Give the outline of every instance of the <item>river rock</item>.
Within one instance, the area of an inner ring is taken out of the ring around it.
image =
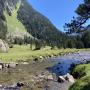
[[[58,78],[58,82],[65,82],[66,81],[64,77],[63,76],[59,76]]]
[[[8,68],[9,66],[8,62],[7,64],[6,62],[5,67]]]
[[[0,64],[0,70],[4,69],[3,68],[2,64],[1,66]]]
[[[13,62],[11,62],[8,64],[8,68],[15,68],[17,64]]]
[[[43,59],[43,57],[41,56],[38,58]]]
[[[22,62],[22,64],[26,65],[30,64],[27,62]]]
[[[0,51],[4,53],[7,53],[9,49],[9,47],[7,43],[3,40],[0,39]]]
[[[65,78],[66,80],[72,83],[76,82],[75,81],[73,77],[73,76],[68,73],[67,74]]]
[[[20,82],[18,82],[16,86],[19,87],[23,87],[24,85],[24,83]]]
[[[3,87],[1,84],[0,87]]]
[[[2,67],[3,69],[5,67],[5,63],[1,61],[0,60],[0,64]]]
[[[53,76],[52,75],[48,75],[47,79],[49,80],[53,80]]]

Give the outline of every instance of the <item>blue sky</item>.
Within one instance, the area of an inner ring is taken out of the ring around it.
[[[38,11],[48,18],[59,30],[63,31],[63,27],[65,23],[70,21],[74,15],[75,16],[76,16],[75,12],[74,12],[76,8],[79,4],[83,2],[83,0],[28,0],[31,5]]]

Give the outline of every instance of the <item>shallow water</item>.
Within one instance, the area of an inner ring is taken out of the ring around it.
[[[38,77],[39,74],[39,76],[42,75],[48,75],[49,73],[50,72],[46,69],[49,67],[52,67],[56,62],[56,60],[54,59],[47,59],[49,60],[45,60],[42,62],[34,62],[34,61],[29,63],[28,61],[28,64],[25,64],[19,63],[18,67],[17,65],[16,68],[10,68],[6,69],[8,68],[2,70],[1,72],[0,70],[0,85],[6,86],[16,84],[18,82],[23,82],[26,86],[20,90],[31,90],[32,86],[34,88],[34,85],[36,81]],[[45,81],[41,80],[43,81],[39,84],[44,83],[45,83]],[[38,90],[36,89],[37,87],[37,85],[35,85],[36,86],[34,90]]]
[[[88,60],[89,62],[90,58],[90,52],[82,51],[84,52],[79,52],[75,53],[62,56],[56,58],[52,58],[47,60],[45,60],[41,62],[31,62],[28,64],[21,64],[21,63],[15,68],[4,69],[1,71],[0,72],[0,84],[6,86],[16,84],[18,82],[22,82],[26,85],[20,89],[23,90],[55,90],[53,89],[57,88],[57,90],[67,90],[70,85],[71,85],[70,83],[66,84],[67,83],[61,84],[60,84],[56,82],[51,82],[51,85],[49,82],[50,86],[50,88],[46,89],[46,88],[48,84],[48,82],[46,80],[42,80],[39,82],[37,82],[38,78],[37,80],[38,76],[42,75],[43,77],[43,75],[47,76],[51,73],[58,75],[63,75],[68,73],[69,71],[69,69],[72,63],[76,64],[85,63],[86,63],[86,60]]]

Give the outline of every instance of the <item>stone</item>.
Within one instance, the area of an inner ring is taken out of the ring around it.
[[[8,64],[8,68],[15,68],[17,64],[13,62],[11,62]]]
[[[24,85],[24,83],[20,82],[18,82],[17,85],[17,87],[23,87]]]
[[[4,53],[7,53],[9,49],[9,47],[7,43],[3,40],[0,39],[0,51]]]
[[[38,75],[38,76],[40,79],[44,79],[45,77],[45,75],[40,75],[42,74]]]
[[[43,57],[41,56],[38,58],[43,59]]]
[[[58,82],[60,82],[61,83],[66,81],[64,77],[63,76],[59,76],[58,78]]]
[[[1,84],[0,87],[3,87]]]
[[[73,76],[68,73],[67,74],[65,78],[66,80],[72,83],[76,82],[75,81],[73,77]]]
[[[7,64],[6,62],[5,67],[8,68],[9,66],[8,62]]]
[[[4,69],[3,68],[2,64],[1,66],[0,64],[0,70]]]
[[[5,64],[1,61],[0,60],[0,64],[2,67],[3,69],[5,66]]]
[[[53,80],[53,76],[51,75],[50,75],[46,78],[49,80]]]
[[[27,62],[22,62],[22,64],[26,65],[30,64]]]

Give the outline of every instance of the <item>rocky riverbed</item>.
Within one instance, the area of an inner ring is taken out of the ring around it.
[[[7,68],[3,68],[0,72],[0,88],[4,87],[5,88],[14,88],[18,86],[19,84],[19,87],[20,88],[14,90],[18,90],[20,89],[21,90],[68,90],[69,86],[73,84],[74,80],[72,76],[70,74],[66,74],[69,73],[70,66],[73,64],[88,63],[89,63],[90,59],[90,51],[81,51],[83,52],[79,52],[67,54],[63,56],[59,56],[56,58],[50,58],[45,60],[45,58],[42,62],[36,61],[28,62],[24,61],[26,62],[19,62],[18,64],[12,63],[7,64],[10,66]],[[9,90],[9,89],[1,89],[0,90]],[[11,90],[13,90],[15,89],[10,89]],[[23,83],[23,87],[22,85]],[[21,84],[21,88],[20,86]]]
[[[90,51],[81,51],[83,52],[79,52],[67,54],[63,56],[59,57],[58,57],[56,61],[58,61],[58,63],[53,66],[54,67],[49,68],[49,71],[52,73],[54,73],[58,76],[63,76],[70,72],[71,65],[74,64],[82,64],[89,63],[90,61]],[[47,85],[49,85],[48,89],[45,90],[68,90],[69,86],[72,85],[72,82],[64,81],[66,82],[60,83],[53,81],[49,81],[51,82]]]

